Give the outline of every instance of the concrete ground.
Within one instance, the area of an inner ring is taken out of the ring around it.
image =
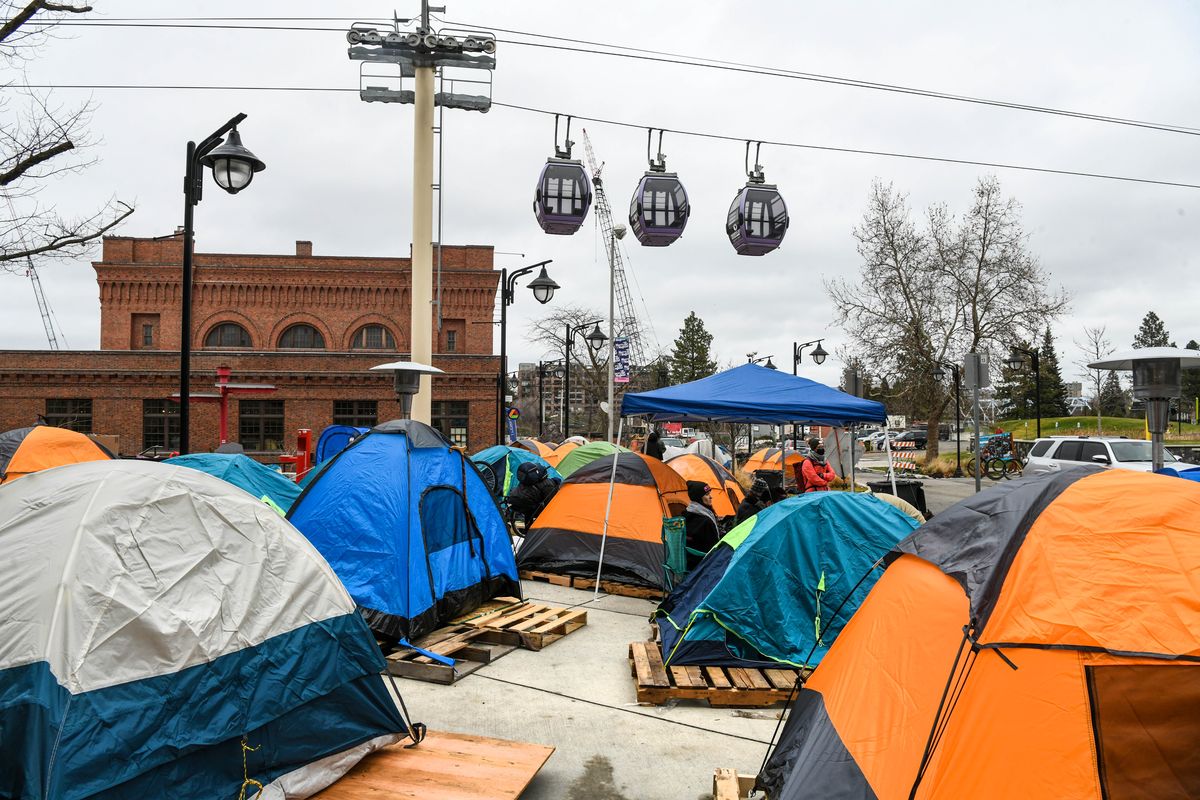
[[[734,768],[745,774],[757,773],[783,706],[753,710],[713,709],[701,702],[687,701],[664,707],[638,706],[627,658],[628,643],[649,638],[648,619],[655,605],[646,600],[604,595],[592,603],[592,593],[538,582],[522,581],[526,599],[565,606],[578,605],[588,611],[588,624],[539,652],[517,650],[448,686],[396,679],[413,719],[435,729],[552,745],[557,750],[522,796],[523,800],[669,800],[711,798],[712,772],[719,767]]]
[[[396,679],[414,720],[434,729],[546,744],[557,750],[523,795],[523,800],[669,800],[711,798],[712,772],[719,767],[733,768],[747,775],[758,771],[779,718],[781,707],[751,710],[713,709],[701,702],[685,701],[664,707],[638,706],[627,660],[628,643],[649,638],[648,618],[656,605],[649,601],[601,594],[594,603],[592,593],[539,582],[522,581],[525,599],[563,606],[578,606],[588,611],[588,625],[538,652],[516,650],[450,686]],[[935,515],[975,492],[973,479],[924,479],[927,503]],[[879,474],[860,473],[859,480],[880,480]]]

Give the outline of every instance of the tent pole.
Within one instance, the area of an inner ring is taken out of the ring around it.
[[[850,450],[850,490],[852,494],[856,492],[855,475],[855,448],[856,438],[854,434],[856,433],[856,426],[853,422],[848,429],[850,432],[849,440]]]
[[[898,497],[894,467],[892,457],[892,450],[890,446],[890,431],[886,420],[884,426],[884,431],[885,437],[884,441],[887,454],[889,478],[891,482],[893,495]]]
[[[602,533],[602,538],[597,570],[593,601],[597,600],[601,582],[604,554],[615,483],[615,475],[620,452],[616,451],[613,455],[613,463],[610,475],[610,480]],[[617,442],[621,440],[623,429],[624,415],[619,418]]]

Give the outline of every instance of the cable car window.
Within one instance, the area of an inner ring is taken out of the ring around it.
[[[765,238],[770,234],[771,226],[768,203],[763,200],[762,193],[753,192],[748,195],[746,206],[746,221],[747,231],[750,236],[758,238]]]
[[[579,178],[583,173],[576,167],[550,166],[547,170],[543,198],[545,209],[552,214],[565,215],[581,213],[583,207],[581,187],[579,185]]]

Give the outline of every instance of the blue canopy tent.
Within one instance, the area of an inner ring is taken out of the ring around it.
[[[625,417],[641,416],[652,422],[704,422],[746,424],[799,424],[844,427],[859,423],[876,423],[887,427],[886,409],[882,403],[857,397],[809,379],[753,364],[744,364],[695,381],[651,391],[625,394],[620,405],[621,421],[618,436],[620,442]],[[611,481],[596,582],[598,593],[603,564],[603,552],[611,506],[614,475]],[[891,462],[890,439],[885,438],[894,494],[894,473]]]
[[[260,500],[269,499],[271,504],[279,509],[281,513],[286,513],[300,493],[301,488],[278,471],[266,466],[243,454],[197,453],[171,457],[165,463],[196,469],[221,479],[247,492]]]

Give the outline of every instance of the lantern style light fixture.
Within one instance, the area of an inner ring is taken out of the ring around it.
[[[593,354],[596,354],[600,352],[608,338],[600,329],[597,321],[592,331],[584,338]]]
[[[227,140],[200,158],[201,165],[209,167],[217,184],[228,193],[236,194],[249,185],[253,178],[254,174],[265,169],[265,163],[256,157],[253,153],[243,146],[240,136],[235,126],[229,133]]]
[[[412,398],[419,392],[421,383],[421,376],[428,374],[442,374],[442,370],[432,366],[409,361],[398,361],[370,367],[374,371],[392,371],[394,375],[394,388],[400,407],[402,419],[410,419]]]

